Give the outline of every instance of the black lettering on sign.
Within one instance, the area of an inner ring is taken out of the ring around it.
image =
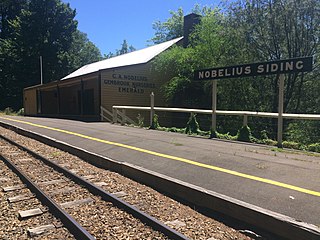
[[[116,80],[104,80],[104,84],[110,85],[121,86],[129,86],[130,84],[130,83],[126,81]]]
[[[295,72],[307,72],[312,71],[312,67],[313,57],[302,57],[300,58],[288,59],[284,60],[280,60],[269,62],[257,63],[240,65],[236,66],[232,66],[217,68],[208,69],[200,70],[195,71],[194,76],[194,80],[212,80],[226,78],[234,78],[241,77],[254,76],[274,74],[286,73]]]
[[[142,94],[144,93],[144,89],[138,88],[123,87],[119,87],[118,90],[118,92],[123,93],[133,93]]]
[[[144,76],[129,75],[127,74],[112,74],[112,78],[115,79],[121,79],[133,81],[148,81],[148,78]]]

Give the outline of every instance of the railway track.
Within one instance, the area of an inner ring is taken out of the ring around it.
[[[103,189],[104,182],[94,182],[96,175],[81,175],[77,169],[68,169],[64,166],[39,154],[1,135],[1,158],[19,177],[31,192],[39,199],[42,204],[42,208],[36,208],[20,211],[20,217],[30,218],[34,215],[40,215],[46,212],[43,206],[48,208],[50,213],[54,214],[76,239],[91,239],[113,237],[136,239],[188,239],[187,237],[140,210],[136,207],[120,199],[125,193],[120,191],[112,194]],[[29,229],[29,234],[35,234],[37,229],[42,232],[48,229],[57,228],[55,224],[47,224],[34,229]],[[7,187],[3,190],[20,190],[24,188],[24,185],[18,184]],[[27,194],[14,196],[12,199],[28,200]]]
[[[219,222],[212,212],[209,217],[197,211],[195,206],[191,206],[185,205],[146,186],[121,175],[121,174],[98,167],[76,156],[50,146],[28,137],[23,136],[11,130],[0,127],[0,136],[4,136],[9,139],[26,147],[46,158],[58,164],[67,170],[80,176],[90,183],[95,185],[130,204],[144,213],[153,217],[178,232],[191,239],[201,239],[206,240],[210,239],[225,240],[235,239],[248,240],[252,238],[241,233],[245,226],[240,223],[231,223],[237,230],[222,223],[218,213]],[[130,214],[124,216],[121,211],[113,215],[115,207],[108,210],[106,205],[115,206],[112,203],[103,201],[100,197],[88,195],[89,191],[73,190],[74,186],[70,184],[64,187],[62,182],[54,184],[48,184],[45,189],[54,200],[58,200],[59,203],[70,202],[88,198],[92,198],[95,202],[102,201],[102,206],[92,214],[92,211],[87,214],[90,206],[94,202],[83,203],[73,207],[66,209],[71,216],[76,218],[82,226],[98,239],[158,239],[169,238],[164,235],[144,225],[135,227],[132,222],[135,218]],[[2,218],[0,213],[0,234],[0,238],[16,231],[16,225],[8,224],[17,220],[10,220],[5,213]],[[1,187],[6,186],[15,185],[1,182],[1,178],[7,174],[1,172],[1,167],[0,165],[0,212],[7,208],[1,205],[3,203],[7,203],[7,199],[2,195],[9,195],[3,193]],[[0,154],[6,151],[11,152],[17,148],[6,142],[0,138]],[[50,230],[45,237],[47,239],[75,239],[72,235],[64,232],[61,234],[65,237],[49,237],[54,230]],[[25,166],[31,156],[24,151],[24,155],[17,155],[13,154],[12,157],[20,157]],[[26,220],[16,223],[22,225],[27,229]],[[54,180],[61,178],[65,181],[67,177],[60,175],[54,178]],[[3,238],[6,239],[25,239],[26,233],[23,237]],[[48,179],[40,179],[36,182],[48,182]],[[45,176],[42,171],[35,176]],[[55,230],[67,230],[63,227],[60,227]],[[53,169],[45,175],[52,175]],[[46,213],[37,218],[43,218],[48,212]],[[6,225],[1,224],[8,219]],[[40,219],[38,225],[44,221]],[[101,225],[105,226],[102,228],[98,227]],[[1,159],[0,164],[4,165]],[[30,208],[23,207],[23,210]],[[65,200],[60,200],[63,196]],[[16,214],[20,209],[16,209]],[[53,189],[58,186],[57,190]],[[34,218],[30,218],[29,222]],[[17,182],[16,185],[21,184]]]

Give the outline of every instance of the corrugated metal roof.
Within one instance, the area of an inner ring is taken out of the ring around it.
[[[61,79],[62,80],[68,79],[96,72],[103,69],[107,69],[126,66],[144,63],[146,63],[151,60],[159,54],[167,49],[182,39],[184,37],[180,37],[175,39],[162,43],[152,46],[139,50],[129,53],[118,56],[112,58],[89,64],[84,66],[72,73]]]

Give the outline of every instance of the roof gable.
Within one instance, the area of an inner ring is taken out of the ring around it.
[[[60,80],[64,80],[84,75],[96,72],[100,70],[113,68],[133,65],[140,64],[148,62],[167,49],[182,39],[184,37],[181,37],[165,42],[136,51],[121,55],[108,59],[86,65],[82,67],[63,78]]]

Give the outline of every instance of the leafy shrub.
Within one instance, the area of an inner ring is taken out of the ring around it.
[[[307,149],[309,150],[307,151],[311,151],[320,153],[320,143],[313,143],[315,144],[310,144]]]
[[[6,107],[4,111],[5,115],[12,115],[14,111],[13,110],[12,108],[8,107],[7,108]]]
[[[196,114],[192,113],[191,114],[189,120],[187,123],[187,124],[186,128],[185,133],[190,134],[198,133],[200,129],[199,130],[199,125],[196,119]]]
[[[160,128],[160,125],[158,119],[159,118],[157,114],[154,114],[152,123],[151,124],[150,129],[156,129]]]
[[[138,114],[137,118],[138,122],[138,126],[142,128],[144,125],[144,117],[141,116],[141,114]]]
[[[199,130],[198,133],[200,136],[209,136],[210,135],[210,131],[205,131]]]
[[[262,130],[260,133],[260,136],[262,140],[270,139],[269,138],[267,134],[267,131],[266,130]]]
[[[167,131],[171,132],[184,133],[185,132],[185,128],[180,129],[182,128],[180,128],[172,127],[167,129],[169,130]]]
[[[223,134],[216,132],[217,136],[217,138],[221,139],[230,140],[237,140],[237,136],[234,136],[230,135],[230,133],[229,132],[225,134]]]
[[[285,136],[285,140],[293,142],[298,142],[306,145],[315,143],[319,142],[320,130],[320,121],[301,120],[299,121],[294,121],[290,122],[286,130]]]
[[[264,139],[260,142],[262,143],[270,146],[276,146],[277,145],[277,141],[270,139]]]
[[[250,141],[251,137],[252,137],[250,128],[247,126],[243,126],[238,132],[237,136],[237,140],[246,142],[250,142],[251,140]]]
[[[284,148],[297,149],[303,149],[302,145],[299,143],[291,141],[283,141],[282,145],[283,145]]]
[[[21,108],[17,113],[18,116],[24,116],[24,108]]]
[[[214,130],[211,128],[210,129],[210,138],[217,138],[218,136],[218,132]]]

